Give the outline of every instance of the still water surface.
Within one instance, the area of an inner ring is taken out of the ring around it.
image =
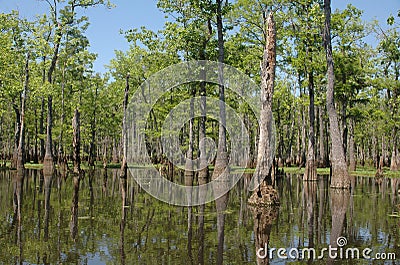
[[[241,179],[229,195],[225,214],[217,216],[216,202],[191,208],[172,206],[157,200],[140,190],[132,178],[127,178],[127,205],[122,207],[119,173],[116,169],[88,171],[78,186],[71,176],[45,176],[38,170],[27,170],[23,175],[13,171],[0,171],[0,264],[216,264],[223,260],[223,264],[325,264],[334,262],[325,253],[323,260],[312,259],[296,260],[279,258],[276,251],[270,259],[257,258],[256,251],[269,241],[269,248],[301,249],[307,247],[314,247],[319,255],[323,248],[334,247],[338,237],[343,236],[347,241],[345,248],[372,249],[371,257],[378,253],[394,253],[398,259],[382,261],[360,260],[335,260],[334,264],[400,264],[400,224],[398,186],[400,180],[385,178],[380,181],[367,177],[354,177],[353,182],[354,189],[350,192],[330,190],[325,176],[318,182],[304,183],[299,175],[287,175],[277,182],[282,205],[276,209],[257,210],[247,205],[248,194],[246,187],[246,178]]]

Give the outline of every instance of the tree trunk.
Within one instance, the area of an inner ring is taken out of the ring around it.
[[[314,128],[315,128],[314,124],[315,119],[314,98],[314,80],[313,73],[312,69],[309,75],[309,98],[310,102],[309,109],[309,116],[310,122],[309,131],[308,150],[306,163],[305,172],[303,178],[303,180],[308,181],[313,181],[317,180],[317,174],[316,169],[317,167],[315,159],[315,133]]]
[[[199,95],[200,93],[200,106],[201,116],[199,122],[199,144],[198,142],[200,157],[199,170],[198,174],[199,184],[208,182],[208,161],[206,153],[206,94],[206,85],[205,81],[200,82],[200,83]],[[206,58],[206,52],[207,44],[208,40],[204,40],[202,49],[200,50],[199,59],[204,61]],[[201,67],[200,80],[206,80],[206,75],[205,70]],[[212,25],[210,21],[208,21],[208,25]],[[212,32],[209,32],[210,37]],[[210,30],[211,26],[208,27]]]
[[[35,130],[34,143],[34,152],[33,161],[36,165],[39,161],[39,155],[38,138],[38,125],[37,114],[37,110],[35,106],[34,112],[35,122],[34,126]]]
[[[189,111],[190,113],[189,128],[189,144],[186,156],[185,169],[185,177],[192,178],[193,180],[193,172],[194,168],[193,161],[193,157],[194,137],[194,103],[195,89],[193,86],[191,89],[190,109]]]
[[[117,143],[116,136],[114,136],[112,140],[112,163],[118,163],[119,161],[118,153],[117,148]]]
[[[80,135],[80,114],[78,109],[75,109],[75,111],[74,116],[72,121],[73,133],[73,159],[74,167],[73,172],[76,174],[80,174],[81,170],[80,166],[81,162],[80,151],[80,144],[81,146],[80,140],[81,142]]]
[[[43,96],[41,98],[41,107],[39,121],[39,134],[41,135],[40,142],[40,154],[39,161],[42,162],[44,161],[45,151],[45,142],[43,138],[44,132],[45,134],[44,123],[45,104],[45,100]],[[46,67],[45,69],[46,62],[46,58],[47,57],[43,56],[43,60],[42,79],[42,84],[44,87],[46,80]]]
[[[19,137],[18,152],[17,165],[17,169],[24,169],[25,159],[25,152],[26,154],[25,145],[25,118],[26,98],[28,90],[29,76],[29,63],[30,55],[28,54],[26,59],[25,70],[25,78],[23,91],[21,97],[21,101],[20,130]]]
[[[348,144],[347,142],[348,136],[347,117],[346,113],[347,105],[346,101],[344,101],[342,102],[341,115],[341,121],[342,125],[341,127],[343,146],[345,160],[347,158],[348,150]]]
[[[379,167],[379,163],[377,145],[377,139],[375,134],[376,128],[375,126],[374,128],[372,138],[372,155],[373,165],[376,169],[377,168]]]
[[[350,120],[349,129],[349,142],[348,146],[349,160],[349,170],[352,171],[356,171],[356,157],[355,152],[354,133],[354,120],[352,119]]]
[[[11,168],[15,168],[17,167],[18,153],[19,142],[20,138],[21,126],[21,116],[19,106],[18,108],[14,102],[13,107],[16,117],[14,137],[14,144],[12,157],[11,164]]]
[[[127,148],[128,144],[127,133],[127,108],[128,104],[129,88],[129,80],[130,76],[128,75],[127,74],[126,80],[126,84],[124,97],[123,106],[123,115],[122,134],[122,138],[123,154],[123,158],[121,166],[120,178],[122,178],[126,179],[127,177]]]
[[[46,142],[44,162],[44,166],[49,166],[54,164],[53,152],[52,133],[52,125],[53,117],[52,102],[53,98],[52,97],[51,92],[49,92],[48,99],[48,106],[47,121]],[[61,42],[62,34],[61,26],[58,27],[56,32],[54,48],[53,54],[50,66],[48,71],[47,78],[49,85],[53,85],[53,74],[55,70],[58,58],[59,50]]]
[[[301,148],[300,159],[300,163],[299,167],[301,167],[305,166],[306,160],[306,120],[304,112],[305,112],[304,107],[305,106],[301,106],[302,109],[301,114]]]
[[[331,18],[331,0],[324,0],[325,18],[324,40],[324,44],[326,52],[327,66],[327,76],[328,80],[326,100],[328,115],[329,115],[330,129],[332,144],[331,155],[332,171],[331,188],[350,188],[350,181],[345,158],[342,140],[340,133],[338,121],[338,116],[336,112],[334,101],[334,66],[332,53],[331,36],[330,30]]]
[[[214,180],[219,179],[213,187],[215,194],[222,194],[219,192],[226,187],[229,175],[229,171],[227,154],[226,143],[226,128],[225,98],[224,77],[223,68],[222,64],[224,63],[224,44],[223,33],[222,10],[222,0],[216,0],[217,8],[216,16],[218,41],[218,57],[219,67],[218,72],[220,109],[219,112],[219,120],[218,147],[216,160],[212,178]],[[224,231],[225,223],[225,214],[224,212],[227,206],[229,191],[222,196],[216,199],[218,244],[216,264],[220,265],[223,264]]]
[[[396,135],[396,131],[397,130],[393,129],[393,143],[391,159],[390,170],[393,171],[397,171],[399,168],[398,162],[397,145]]]
[[[300,115],[298,115],[298,122],[297,139],[297,150],[296,161],[296,165],[300,167],[301,165],[301,141],[300,134],[301,136],[300,123]]]
[[[96,134],[96,121],[97,101],[98,91],[98,87],[96,84],[95,96],[93,106],[94,104],[93,109],[91,125],[91,140],[89,150],[89,166],[94,167],[95,165],[95,154],[96,146],[95,142]]]
[[[260,133],[258,147],[257,164],[254,176],[255,185],[256,189],[249,199],[249,203],[257,205],[272,205],[279,204],[279,197],[277,191],[273,188],[274,180],[271,174],[271,168],[273,164],[273,150],[271,150],[271,141],[273,140],[272,123],[272,101],[274,90],[274,86],[276,63],[276,37],[275,24],[272,11],[270,13],[267,22],[267,31],[268,33],[264,50],[263,60],[261,64],[261,95],[260,128]]]
[[[319,150],[320,158],[319,156],[320,163],[319,161],[320,167],[327,167],[328,163],[328,159],[327,150],[325,144],[326,140],[325,135],[325,125],[323,117],[323,106],[320,106],[319,109]]]
[[[45,142],[43,138],[44,132],[44,118],[45,106],[44,97],[41,97],[41,107],[39,121],[39,134],[41,135],[40,142],[40,148],[39,161],[42,162],[43,162],[45,154]]]
[[[63,156],[63,135],[64,131],[65,111],[65,99],[64,101],[65,95],[65,63],[64,64],[62,72],[61,95],[61,127],[59,139],[58,154],[58,164],[61,165],[64,161]]]
[[[216,18],[217,22],[218,48],[218,57],[219,67],[218,71],[219,91],[219,98],[220,102],[219,107],[220,107],[219,114],[219,118],[218,145],[217,155],[216,160],[215,167],[213,172],[212,179],[215,179],[225,172],[227,175],[227,166],[228,164],[226,144],[226,124],[225,101],[225,90],[223,85],[224,81],[223,73],[224,53],[224,47],[222,13],[222,0],[216,0],[217,6],[217,13]]]
[[[52,96],[48,96],[48,107],[47,126],[47,133],[46,131],[47,138],[46,136],[45,151],[44,164],[47,168],[47,166],[53,165],[53,155],[52,150],[53,146],[52,145]]]

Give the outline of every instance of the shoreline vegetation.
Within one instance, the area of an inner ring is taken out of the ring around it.
[[[358,166],[355,171],[349,171],[350,176],[355,176],[376,177],[376,169],[371,166]],[[295,166],[293,167],[278,167],[277,170],[278,171],[290,174],[296,174],[303,175],[305,171],[305,167],[300,168]],[[383,167],[383,177],[396,178],[400,178],[400,171],[391,171],[389,167]],[[95,163],[94,168],[89,166],[87,163],[82,163],[81,167],[83,170],[87,170],[91,168],[96,169],[104,169],[102,162]],[[29,163],[25,163],[25,169],[35,169],[39,170],[43,169],[43,164]],[[330,175],[330,168],[328,167],[326,168],[317,168],[317,175]],[[11,161],[7,161],[5,167],[3,163],[0,167],[0,170],[17,170],[11,167]],[[105,167],[108,169],[116,169],[121,168],[121,163],[110,163]],[[255,169],[253,168],[245,168],[243,173],[254,173]],[[239,172],[243,170],[243,168],[231,168],[232,173]],[[140,167],[153,167],[154,165],[143,166],[143,165],[138,166],[134,165],[135,168]],[[73,167],[73,163],[68,163],[68,165],[71,169]],[[215,167],[211,166],[209,168],[211,172]],[[161,165],[155,165],[156,169]]]

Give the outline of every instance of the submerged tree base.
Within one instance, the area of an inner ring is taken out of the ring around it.
[[[268,185],[263,182],[262,182],[259,188],[255,190],[251,196],[248,200],[248,204],[254,206],[276,206],[280,204],[278,192],[270,185]]]

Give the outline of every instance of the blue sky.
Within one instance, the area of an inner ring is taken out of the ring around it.
[[[111,0],[117,6],[112,9],[107,9],[103,7],[99,7],[81,12],[89,17],[90,25],[86,32],[91,44],[90,51],[98,54],[98,58],[94,64],[95,71],[104,73],[106,70],[104,66],[114,57],[114,50],[127,50],[129,45],[123,36],[119,34],[120,29],[126,30],[143,26],[153,30],[157,30],[163,27],[165,20],[165,15],[158,10],[156,6],[156,0]],[[368,21],[375,18],[379,20],[381,24],[385,24],[386,19],[392,13],[394,16],[400,8],[400,0],[382,0],[378,1],[372,0],[353,0],[349,1],[339,0],[332,0],[332,9],[344,9],[349,2],[358,8],[364,10],[363,19]],[[0,0],[0,12],[8,12],[13,9],[19,10],[21,17],[32,18],[37,14],[41,14],[46,12],[48,8],[46,1],[34,0]]]

